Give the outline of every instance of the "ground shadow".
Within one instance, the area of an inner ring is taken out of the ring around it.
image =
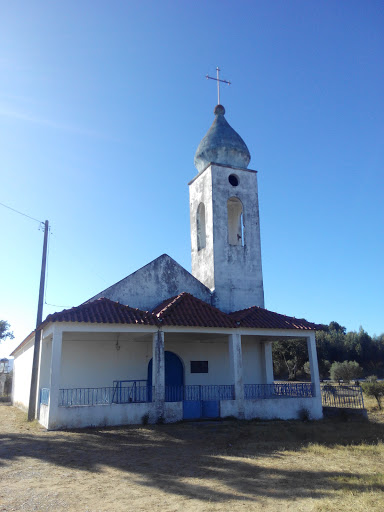
[[[307,497],[316,498],[325,497],[339,485],[336,481],[342,481],[345,489],[356,492],[368,490],[364,482],[370,476],[360,472],[358,480],[353,480],[350,473],[342,471],[320,471],[313,467],[298,471],[286,467],[278,460],[284,457],[284,450],[301,450],[313,443],[330,447],[337,444],[358,445],[363,443],[376,444],[384,439],[384,425],[361,421],[345,422],[338,420],[324,420],[316,422],[283,421],[261,422],[243,422],[235,421],[137,427],[128,427],[57,432],[43,432],[36,429],[32,432],[3,432],[0,436],[0,465],[21,457],[38,459],[60,466],[88,472],[99,472],[105,467],[117,469],[144,487],[161,489],[169,493],[216,502],[235,500],[258,500],[261,496],[288,500]],[[369,490],[384,491],[384,485],[370,482]],[[267,467],[260,462],[266,457],[277,461]]]

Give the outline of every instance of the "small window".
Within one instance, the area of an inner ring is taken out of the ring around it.
[[[191,361],[191,373],[208,373],[208,361]]]
[[[235,174],[231,174],[228,178],[229,183],[233,186],[236,187],[239,185],[239,178]]]

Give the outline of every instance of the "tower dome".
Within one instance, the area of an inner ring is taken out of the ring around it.
[[[251,157],[248,149],[245,143],[238,133],[231,127],[224,117],[225,109],[222,105],[217,105],[214,110],[215,118],[210,128],[205,136],[201,141],[196,151],[194,159],[194,164],[199,172],[203,171],[209,163],[215,163],[224,165],[228,165],[236,167],[247,168]]]

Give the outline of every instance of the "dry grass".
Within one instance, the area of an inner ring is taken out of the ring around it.
[[[325,420],[317,422],[239,422],[235,421],[87,430],[66,432],[46,432],[38,424],[25,422],[25,413],[0,403],[0,511],[68,511],[85,512],[161,510],[165,512],[178,511],[306,511],[326,512],[351,510],[355,511],[383,511],[384,485],[384,415],[368,400],[370,420]]]

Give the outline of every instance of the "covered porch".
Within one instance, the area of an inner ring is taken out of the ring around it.
[[[198,327],[106,324],[100,323],[56,322],[47,325],[43,332],[40,367],[38,417],[40,422],[49,429],[163,422],[170,422],[188,419],[229,417],[246,418],[286,419],[298,417],[300,410],[306,409],[313,419],[322,417],[321,399],[314,332],[291,329],[274,329]],[[272,343],[275,339],[299,339],[307,345],[311,371],[311,383],[274,383],[272,353]]]

